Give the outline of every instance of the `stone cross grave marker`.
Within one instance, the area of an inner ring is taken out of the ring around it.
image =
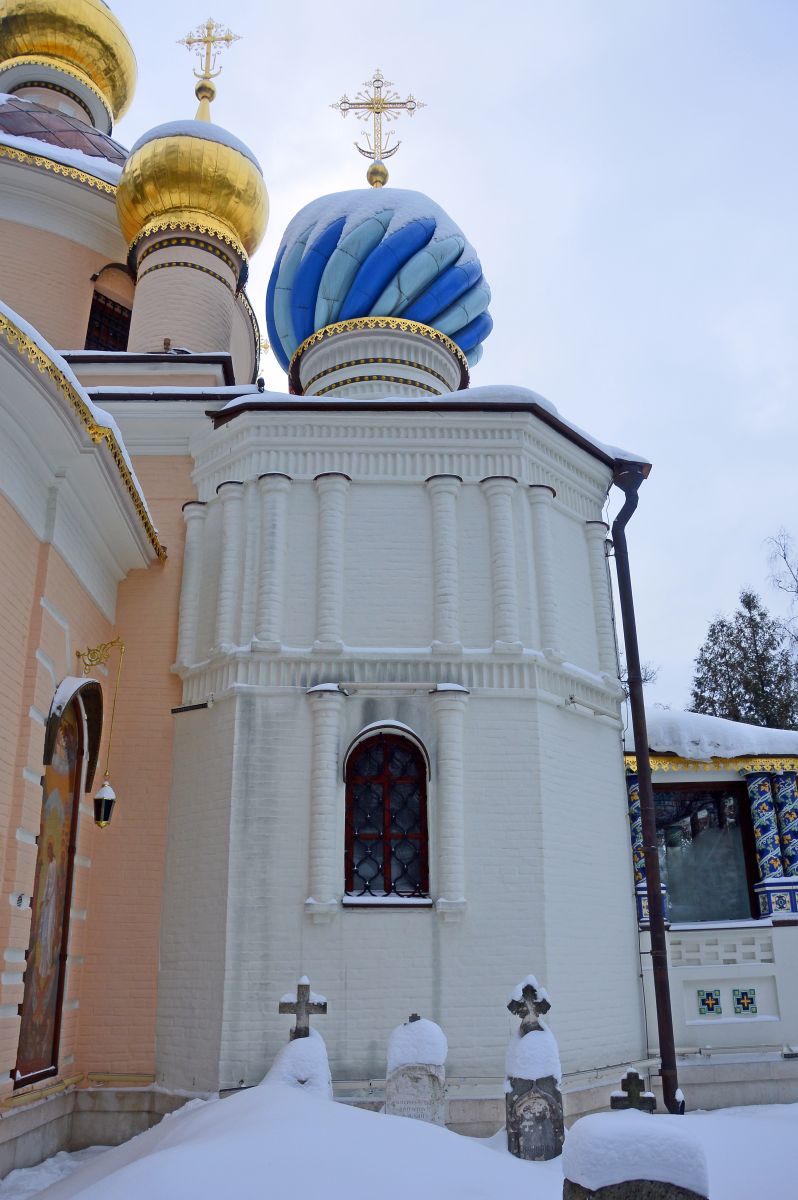
[[[518,1038],[523,1045],[528,1037],[534,1039],[529,1048],[550,1048],[553,1054],[542,1054],[541,1062],[557,1063],[558,1077],[551,1073],[552,1066],[544,1068],[549,1072],[532,1079],[521,1075],[522,1069],[531,1072],[530,1068],[510,1063],[514,1042],[508,1052],[506,1091],[506,1123],[508,1150],[516,1157],[532,1161],[542,1161],[552,1159],[561,1153],[564,1139],[564,1121],[562,1097],[559,1088],[559,1057],[553,1035],[549,1029],[540,1023],[540,1018],[550,1010],[551,1005],[544,991],[529,977],[521,987],[521,999],[512,997],[507,1006],[510,1012],[522,1019]]]
[[[636,1070],[630,1069],[621,1081],[621,1091],[616,1091],[611,1095],[610,1106],[612,1110],[622,1110],[635,1109],[653,1114],[656,1109],[656,1099],[653,1093],[645,1089],[644,1081]]]
[[[511,999],[507,1006],[510,1012],[521,1018],[520,1034],[524,1036],[531,1032],[542,1030],[538,1017],[545,1015],[551,1008],[550,1002],[544,997],[539,995],[537,988],[527,982],[522,990],[522,1000]]]
[[[310,982],[307,976],[303,976],[298,982],[296,1000],[291,1000],[285,997],[279,1002],[279,1012],[296,1015],[296,1025],[290,1032],[290,1040],[310,1036],[309,1015],[327,1014],[327,1002],[317,1002],[311,1000]]]

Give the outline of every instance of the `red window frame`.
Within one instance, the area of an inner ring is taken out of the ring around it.
[[[370,895],[356,890],[361,881],[355,872],[354,851],[354,840],[373,840],[382,842],[382,870],[384,891],[372,893],[375,897],[395,895],[398,899],[429,895],[428,833],[427,806],[427,764],[421,750],[409,739],[394,734],[378,733],[360,743],[350,755],[346,769],[345,783],[346,793],[345,885],[347,895]],[[391,828],[391,784],[411,784],[418,785],[419,805],[418,834],[394,833]],[[360,783],[380,786],[382,790],[382,831],[372,834],[357,833],[354,826],[354,787]],[[413,892],[395,892],[392,877],[392,844],[402,840],[419,843],[419,888]],[[416,776],[396,776],[390,774],[388,766],[391,747],[399,747],[413,757],[416,765]],[[361,775],[356,772],[362,755],[378,744],[382,753],[382,767],[377,775]]]

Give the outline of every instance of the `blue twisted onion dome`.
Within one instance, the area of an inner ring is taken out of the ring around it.
[[[313,333],[334,323],[365,316],[396,316],[434,327],[452,339],[464,352],[472,367],[482,357],[482,343],[494,326],[488,311],[490,290],[475,252],[459,229],[439,206],[421,193],[401,189],[377,188],[338,193],[317,199],[300,211],[287,228],[268,284],[266,307],[269,344],[286,371],[294,352]]]

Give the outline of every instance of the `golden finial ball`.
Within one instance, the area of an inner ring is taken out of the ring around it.
[[[384,186],[388,179],[389,174],[387,169],[381,160],[376,160],[372,162],[367,171],[367,181],[373,187],[379,188]]]
[[[201,79],[197,84],[195,88],[195,95],[200,102],[205,99],[212,103],[216,96],[216,88],[212,81],[205,79]]]

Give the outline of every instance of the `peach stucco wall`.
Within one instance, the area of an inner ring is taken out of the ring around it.
[[[9,735],[0,742],[0,834],[4,838],[0,943],[6,953],[0,996],[0,1100],[10,1092],[19,1028],[16,1006],[22,1001],[20,953],[29,945],[30,909],[13,907],[6,899],[17,892],[29,897],[33,885],[37,849],[30,839],[39,832],[44,722],[57,682],[66,674],[79,674],[75,651],[122,634],[126,647],[113,739],[111,777],[119,800],[110,827],[95,829],[90,795],[81,798],[59,1067],[60,1078],[85,1077],[90,1072],[113,1077],[154,1072],[154,1041],[163,864],[171,777],[173,706],[180,703],[180,682],[170,671],[175,655],[184,527],[180,505],[194,495],[189,459],[148,457],[137,460],[134,466],[169,556],[165,564],[134,571],[119,585],[116,625],[109,624],[56,550],[40,542],[12,507],[0,495],[0,562],[14,566],[0,573],[0,717]],[[111,658],[108,676],[101,675],[105,702],[105,730],[95,789],[102,777],[116,661]],[[49,1086],[49,1079],[32,1091]]]
[[[74,650],[108,640],[112,628],[55,549],[40,542],[4,497],[0,497],[0,604],[0,716],[6,733],[0,751],[0,832],[3,836],[3,878],[0,911],[0,943],[4,953],[3,974],[0,986],[0,1095],[12,1090],[9,1074],[15,1064],[19,1025],[16,1009],[23,996],[21,977],[25,962],[20,960],[28,946],[31,912],[26,898],[19,909],[7,901],[17,893],[29,898],[35,877],[36,847],[33,840],[39,833],[42,797],[39,780],[42,770],[44,724],[56,686],[63,676],[78,673]],[[86,929],[85,913],[87,909],[95,834],[88,797],[82,797],[73,885],[68,964],[60,1050],[61,1074],[67,1077],[76,1073],[77,1030],[81,1015],[79,1002]]]
[[[66,238],[7,220],[0,220],[0,260],[2,264],[2,300],[39,330],[57,350],[84,348],[94,285],[90,277],[108,262],[103,255]],[[102,282],[110,281],[115,273],[107,272],[102,275]],[[109,287],[102,287],[110,295],[114,294]]]
[[[111,826],[100,834],[92,868],[92,899],[88,920],[88,938],[81,1005],[79,1061],[86,1072],[118,1074],[153,1072],[159,936],[167,812],[171,786],[173,719],[170,710],[181,702],[180,680],[170,672],[176,653],[179,592],[184,539],[183,502],[195,494],[190,477],[190,458],[140,457],[133,463],[169,556],[163,565],[132,572],[119,588],[116,626],[126,642],[126,653],[113,742],[112,779],[119,800]]]

